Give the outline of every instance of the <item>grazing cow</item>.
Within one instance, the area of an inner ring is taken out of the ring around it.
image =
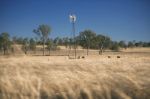
[[[86,57],[82,56],[83,59]]]
[[[117,58],[122,58],[119,56],[117,56]]]
[[[111,58],[111,56],[108,56],[108,58]]]

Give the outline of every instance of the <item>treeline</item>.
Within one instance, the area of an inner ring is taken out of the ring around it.
[[[95,49],[99,50],[99,54],[102,54],[104,50],[108,49],[111,50],[115,51],[119,51],[120,48],[125,48],[142,47],[150,47],[150,42],[144,42],[140,41],[138,42],[134,40],[135,41],[124,42],[126,41],[114,41],[109,37],[104,35],[98,34],[97,34],[91,30],[85,30],[80,32],[79,35],[74,38],[68,37],[57,37],[53,39],[51,38],[49,38],[48,34],[50,31],[50,30],[49,26],[45,25],[40,25],[38,28],[33,30],[33,33],[35,33],[39,36],[38,37],[32,38],[14,37],[10,38],[9,33],[5,32],[0,34],[0,51],[4,53],[4,55],[10,53],[8,52],[12,52],[13,53],[15,49],[14,49],[13,45],[16,44],[22,45],[21,46],[22,50],[26,55],[28,52],[29,51],[34,51],[36,54],[37,46],[39,45],[43,45],[43,55],[46,55],[44,54],[45,50],[45,47],[49,52],[49,56],[51,50],[57,50],[59,45],[66,46],[64,47],[69,48],[81,46],[85,49],[87,49],[87,56],[88,54],[89,49]]]

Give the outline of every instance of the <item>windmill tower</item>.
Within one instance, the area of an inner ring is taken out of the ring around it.
[[[75,30],[75,26],[76,16],[74,14],[70,14],[69,17],[70,21],[72,25],[72,31],[73,37],[74,49],[74,54],[76,60],[76,53],[77,55],[76,46],[76,39]]]

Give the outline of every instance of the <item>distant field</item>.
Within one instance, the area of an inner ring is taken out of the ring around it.
[[[70,59],[66,56],[34,56],[30,55],[26,56],[27,55],[15,56],[0,56],[0,99],[149,99],[150,97],[150,49],[148,48],[146,49],[140,48],[138,49],[132,49],[122,50],[122,52],[106,52],[102,55],[94,54],[98,51],[90,51],[90,55],[86,57],[86,49],[84,54],[85,58],[79,59]],[[118,55],[121,58],[117,58]]]
[[[127,48],[125,51],[125,49],[122,51],[127,52],[150,52],[150,48],[146,48],[140,47],[139,48],[137,47],[135,48]]]
[[[68,46],[67,48],[64,46],[56,46],[59,48],[55,50],[51,50],[49,54],[49,50],[45,48],[45,55],[48,56],[63,56],[74,55],[74,50],[72,47],[71,50]],[[148,48],[144,47],[146,48],[141,47],[138,47],[134,48],[129,48],[125,49],[121,49],[119,50],[124,53],[120,53],[122,54],[139,53],[137,54],[145,53],[145,54],[150,52],[150,48],[146,47]],[[29,56],[39,56],[43,55],[43,46],[41,45],[37,45],[36,47],[36,51],[31,51],[33,50],[28,49],[27,54]],[[7,55],[23,55],[26,53],[22,50],[21,46],[22,48],[22,45],[16,44],[12,46],[14,47],[14,53],[11,52],[11,50],[9,50],[9,54]],[[80,46],[78,46],[77,49],[77,55],[80,56],[87,55],[87,49],[84,49]],[[90,48],[89,53],[89,55],[99,55],[99,50],[91,50]],[[104,52],[105,56],[107,53],[108,55],[110,54],[116,54],[119,52],[115,52],[111,53],[113,52],[110,50],[105,50]],[[4,55],[3,54],[3,51],[0,51],[0,56]]]

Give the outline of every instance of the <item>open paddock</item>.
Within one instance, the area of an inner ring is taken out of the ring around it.
[[[108,52],[101,55],[90,54],[89,56],[84,55],[85,58],[75,59],[69,59],[68,56],[35,56],[31,55],[13,56],[0,56],[0,99],[149,99],[150,95],[150,52],[131,52]],[[117,58],[118,55],[121,58]],[[110,56],[110,58],[107,57]]]

